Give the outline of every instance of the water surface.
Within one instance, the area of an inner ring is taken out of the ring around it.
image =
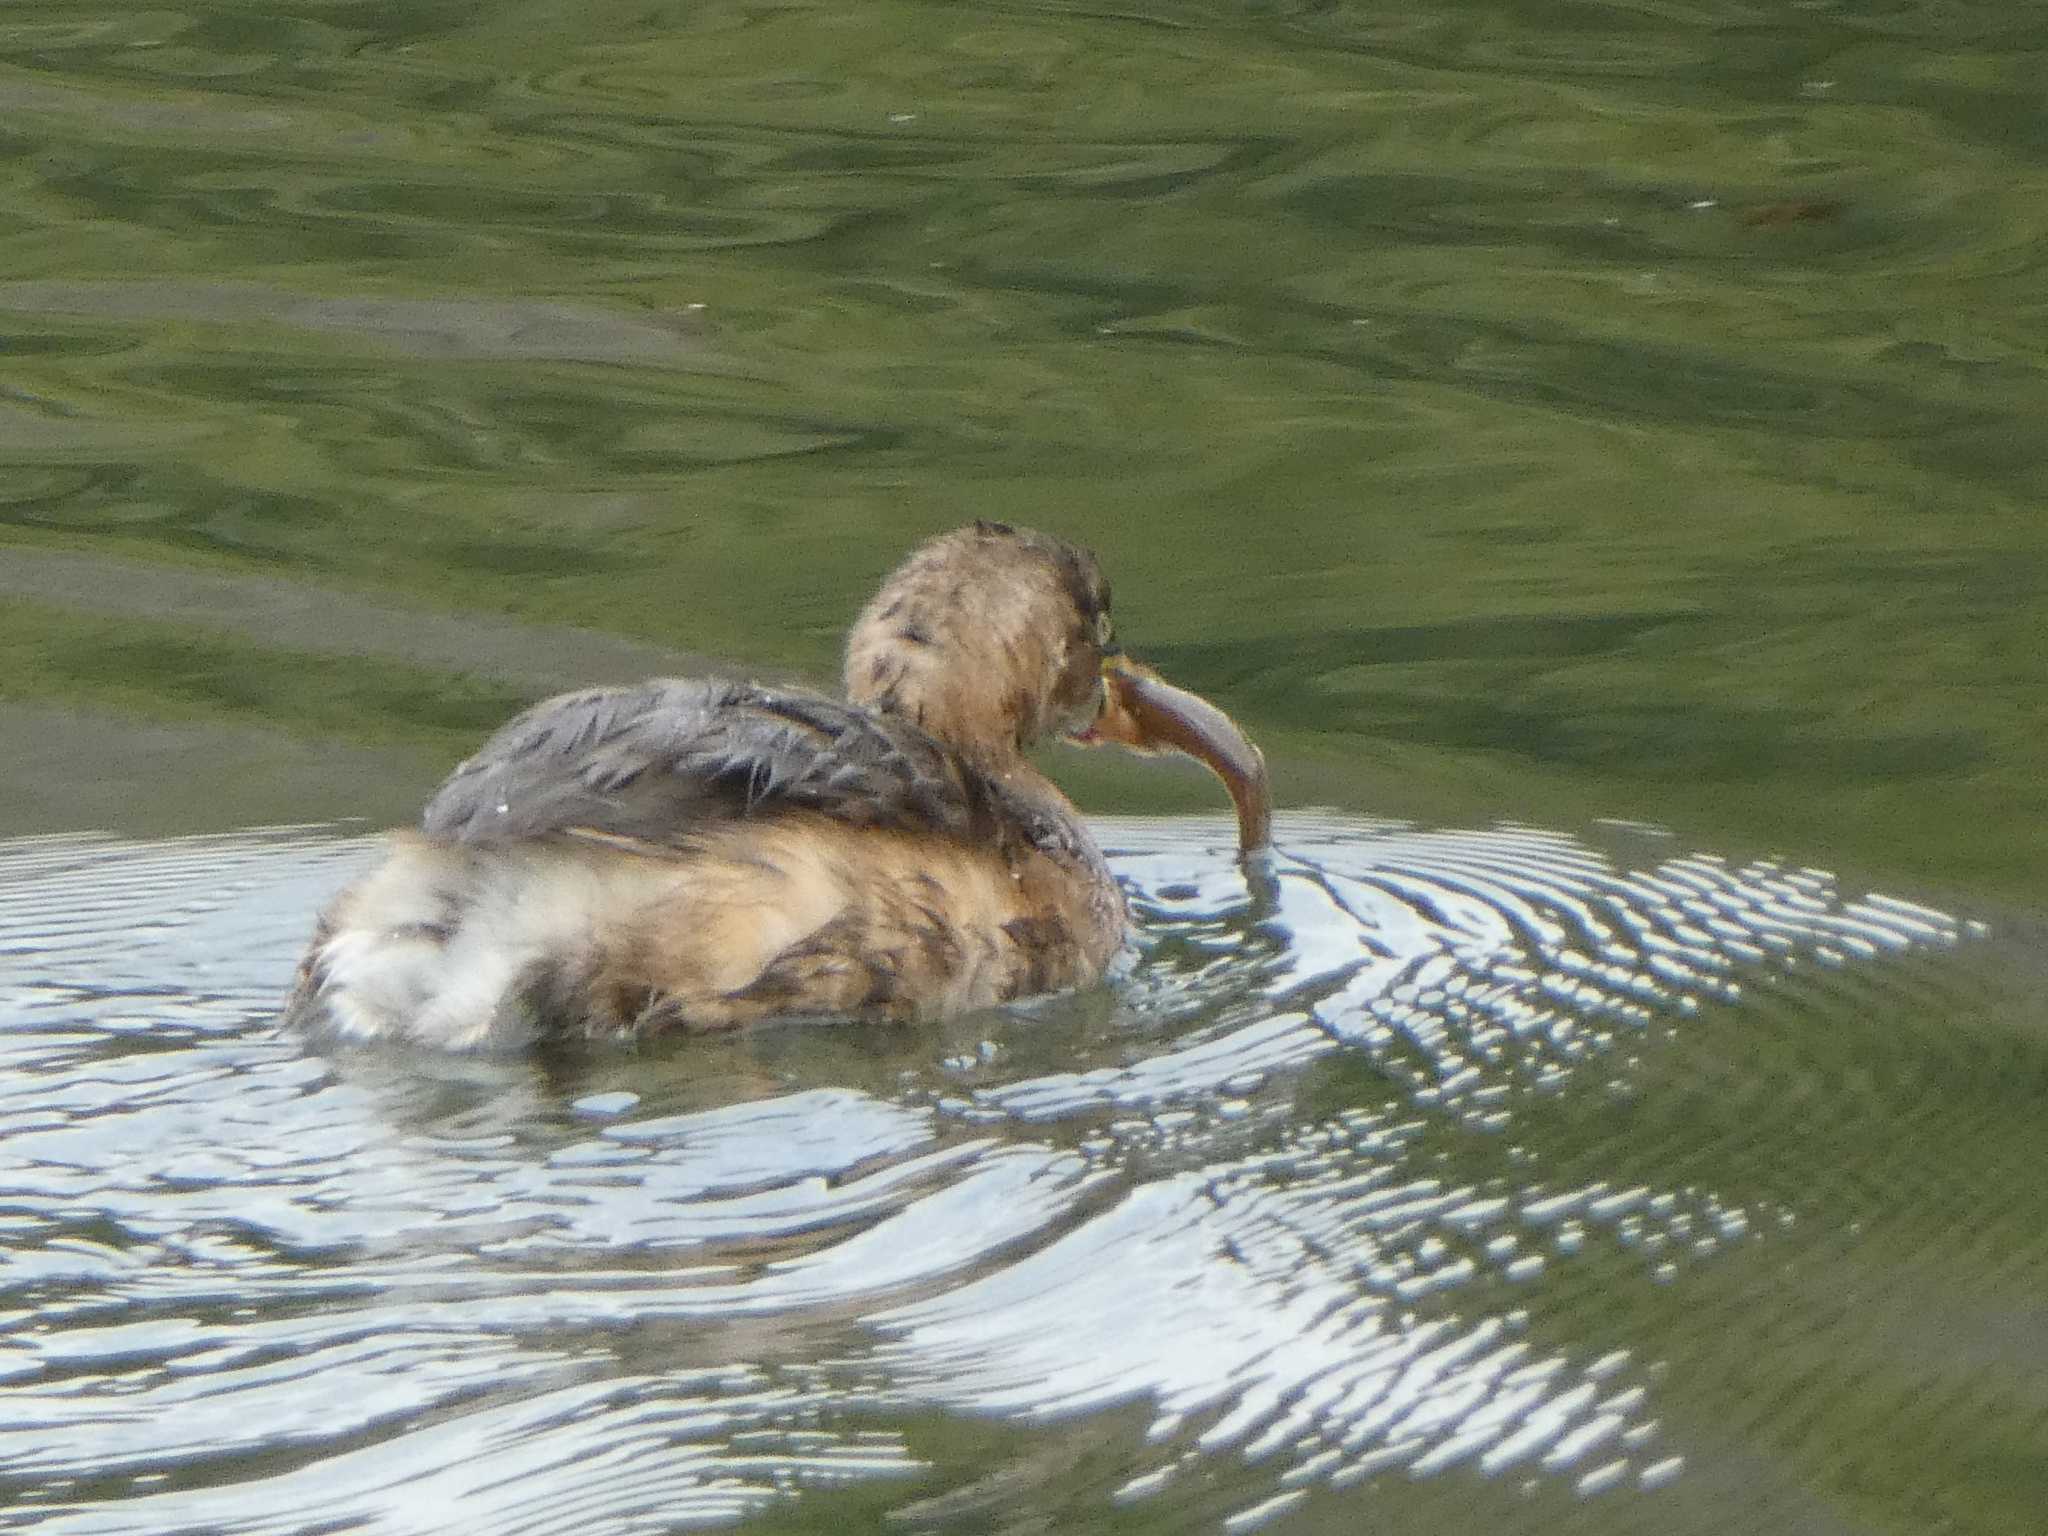
[[[2029,1431],[1994,1416],[2001,1399],[2039,1405],[2038,1378],[1993,1342],[2040,1337],[2023,1280],[1972,1274],[1984,1216],[2039,1238],[2039,1191],[2017,1183],[2030,1148],[2040,1049],[1968,1019],[1997,953],[1983,927],[1880,894],[1850,900],[1821,872],[1674,854],[1634,831],[1603,847],[1530,828],[1461,833],[1292,816],[1268,879],[1245,886],[1222,819],[1106,826],[1145,922],[1144,950],[1125,986],[933,1028],[766,1029],[740,1038],[537,1060],[308,1050],[273,1023],[311,904],[372,851],[315,829],[150,843],[58,836],[4,846],[0,944],[23,961],[8,992],[7,1289],[16,1319],[0,1355],[10,1406],[0,1456],[20,1516],[40,1531],[675,1527],[838,1498],[962,1528],[1033,1506],[1105,1526],[1123,1509],[1241,1529],[1290,1512],[1340,1519],[1361,1487],[1391,1482],[1483,1520],[1623,1529],[1793,1528],[1835,1431],[1804,1426],[1817,1360],[1853,1360],[1849,1425],[1904,1413],[1938,1381],[1981,1455],[2021,1456]],[[1933,1180],[1902,1130],[1926,1119],[2004,1176],[1966,1204],[1950,1189],[1935,1232],[1899,1230]]]

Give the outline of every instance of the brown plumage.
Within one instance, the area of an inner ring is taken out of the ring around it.
[[[354,1038],[398,1038],[459,1047],[572,1035],[723,1029],[770,1016],[922,1019],[1095,981],[1125,938],[1124,901],[1077,811],[1024,754],[1053,735],[1196,754],[1230,785],[1247,849],[1264,843],[1268,800],[1260,755],[1220,712],[1122,658],[1114,646],[1108,588],[1091,554],[1050,536],[985,521],[927,542],[889,578],[848,635],[845,699],[749,683],[669,679],[548,699],[506,724],[433,795],[417,832],[395,833],[383,863],[341,894],[322,917],[287,1011],[292,1022]]]

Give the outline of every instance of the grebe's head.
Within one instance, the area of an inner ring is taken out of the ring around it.
[[[1244,848],[1264,847],[1271,815],[1263,757],[1224,713],[1121,655],[1111,618],[1109,585],[1092,553],[1048,534],[982,520],[924,543],[886,580],[849,632],[844,673],[848,698],[865,707],[909,719],[989,771],[1004,773],[1035,745],[1058,735],[1089,744],[1112,742],[1140,751],[1180,750],[1203,761],[1225,781],[1237,806]]]

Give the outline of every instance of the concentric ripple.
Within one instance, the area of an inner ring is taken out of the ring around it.
[[[1029,1431],[1141,1414],[1137,1440],[1096,1507],[1159,1499],[1236,1531],[1391,1474],[1651,1499],[1683,1488],[1694,1439],[1661,1426],[1672,1340],[1637,1314],[1793,1218],[1780,1194],[1702,1182],[1702,1148],[1663,1128],[1589,1151],[1557,1126],[1650,1091],[1690,1035],[1883,991],[1892,956],[1955,949],[1976,929],[1891,896],[1844,897],[1821,871],[1683,855],[1637,859],[1529,827],[1437,832],[1333,816],[1299,816],[1248,887],[1221,821],[1105,823],[1144,938],[1118,989],[925,1030],[786,1031],[567,1061],[311,1056],[271,1023],[311,914],[371,846],[315,827],[153,843],[66,836],[0,845],[0,1047],[11,1070],[0,1088],[0,1285],[13,1323],[0,1342],[0,1526],[51,1532],[414,1530],[443,1518],[490,1530],[651,1529],[725,1522],[825,1490],[959,1473],[919,1440],[934,1411]]]

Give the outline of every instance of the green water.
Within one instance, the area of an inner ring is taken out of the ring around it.
[[[1729,856],[1769,854],[2031,931],[2048,902],[2048,113],[2048,29],[2032,5],[1894,0],[1573,4],[697,4],[484,0],[120,6],[12,0],[0,34],[0,835],[105,827],[147,836],[349,816],[399,820],[493,722],[545,691],[698,663],[831,677],[845,620],[912,541],[974,515],[1042,524],[1099,550],[1131,650],[1225,705],[1267,749],[1282,802],[1446,824],[1648,822]],[[1704,1359],[1726,1326],[1784,1339],[1762,1403],[1707,1370],[1687,1433],[1781,1446],[1814,1501],[1802,1530],[2028,1532],[2047,1522],[2048,1404],[2041,1396],[2040,1231],[1999,1214],[1997,1191],[2039,1171],[2039,964],[2010,944],[1977,1001],[1932,1025],[1894,997],[1821,1052],[1826,1115],[1773,1103],[1770,1166],[1729,1151],[1757,1128],[1739,1061],[1675,1048],[1645,1069],[1674,1136],[1789,1202],[1817,1166],[1844,1170],[1884,1241],[1811,1277],[1760,1250],[1643,1322]],[[1027,1432],[936,1415],[910,1441],[949,1469],[1019,1456],[1036,1506],[1134,1531],[1163,1516],[1107,1503],[1092,1422]],[[1067,755],[1057,770],[1091,810],[1215,808],[1206,779]],[[1467,1508],[1456,1477],[1304,1505],[1303,1523],[1426,1528]],[[1865,1259],[1885,1271],[1861,1346],[1907,1316],[1950,1319],[1882,1367],[1834,1367],[1824,1351]],[[1870,1104],[1976,1105],[1960,1135],[1922,1124],[1910,1178],[1851,1081],[1857,1041],[1888,1057]],[[1605,1166],[1614,1107],[1573,1102],[1559,1136]],[[872,1489],[772,1516],[805,1530],[899,1504]],[[1528,1528],[1570,1529],[1578,1505],[1542,1491]],[[1886,1228],[1878,1173],[1927,1203]]]
[[[1238,710],[1268,743],[1293,797],[1444,817],[1625,815],[1906,876],[2030,898],[2041,891],[2048,474],[2041,31],[2025,7],[1985,6],[1020,7],[325,4],[162,8],[13,4],[0,25],[0,133],[11,227],[0,240],[7,704],[230,729],[250,812],[395,814],[524,682],[370,654],[322,621],[356,600],[598,628],[686,651],[830,675],[837,631],[870,584],[917,535],[978,513],[1048,524],[1100,548],[1132,642]],[[167,567],[307,585],[329,602],[300,627],[247,623],[227,591],[213,612],[152,612],[153,574]],[[218,824],[217,775],[179,769],[123,818],[139,828]],[[289,771],[305,741],[389,753],[388,780],[301,787]],[[20,826],[70,825],[61,763],[8,781]],[[90,600],[38,601],[37,555],[58,549],[105,562]]]

